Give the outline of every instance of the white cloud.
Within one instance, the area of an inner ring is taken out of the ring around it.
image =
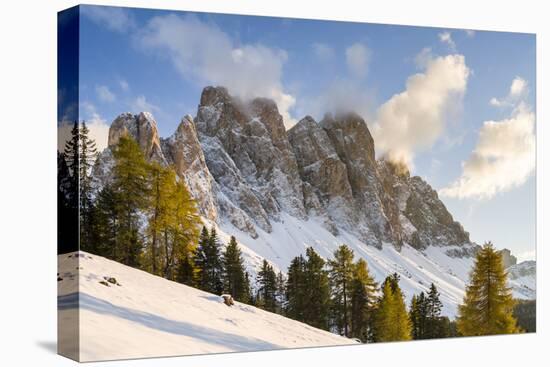
[[[517,98],[522,96],[526,91],[527,86],[527,82],[523,79],[519,77],[515,77],[511,84],[509,95],[512,97]]]
[[[345,79],[335,79],[325,87],[320,89],[321,93],[314,96],[304,96],[301,100],[296,112],[302,115],[311,115],[317,120],[322,119],[325,113],[330,112],[335,114],[348,112],[352,111],[358,114],[368,121],[372,116],[372,111],[375,110],[375,96],[359,80]]]
[[[149,102],[144,95],[140,95],[133,100],[131,104],[131,109],[137,113],[142,112],[149,112],[160,111],[159,107]]]
[[[498,98],[494,97],[490,99],[489,104],[496,107],[507,107],[514,106],[521,100],[525,98],[528,94],[528,85],[526,81],[521,77],[517,76],[512,80],[509,90],[508,95],[502,98]]]
[[[100,152],[107,147],[108,139],[108,135],[110,126],[105,119],[102,118],[97,111],[94,105],[88,102],[81,103],[81,115],[83,115],[85,121],[90,131],[89,137],[95,141],[98,152]]]
[[[104,85],[99,85],[101,86],[96,86],[96,92],[98,97],[100,101],[104,102],[108,102],[110,103],[115,101],[116,100],[116,96],[115,95],[108,87]]]
[[[378,152],[394,161],[407,164],[411,169],[413,165],[413,159],[416,152],[430,148],[445,131],[449,111],[460,101],[466,89],[470,70],[465,63],[464,55],[449,55],[447,56],[427,59],[424,72],[413,75],[408,78],[405,90],[393,96],[378,109],[377,120],[372,129]]]
[[[421,51],[416,56],[414,60],[416,65],[418,69],[425,69],[428,65],[429,62],[434,58],[434,54],[432,53],[432,49],[428,47],[421,49]]]
[[[443,43],[447,44],[449,47],[453,52],[456,51],[456,45],[454,41],[450,32],[448,31],[446,31],[438,34],[439,40]]]
[[[317,58],[318,58],[325,61],[333,58],[334,56],[334,49],[326,44],[322,43],[317,43],[317,42],[312,44],[312,48]]]
[[[488,199],[500,192],[508,191],[525,183],[535,170],[536,158],[535,116],[529,106],[522,102],[513,110],[509,118],[498,121],[485,121],[479,132],[478,142],[469,159],[463,163],[463,171],[461,177],[446,188],[440,190],[440,194],[446,197]]]
[[[139,35],[137,39],[137,44],[145,50],[166,50],[175,67],[184,78],[193,80],[202,87],[208,84],[224,85],[234,95],[244,99],[259,97],[271,98],[276,102],[287,127],[292,126],[295,122],[288,111],[295,105],[295,97],[285,92],[282,82],[282,72],[283,66],[287,59],[287,55],[284,50],[268,47],[259,43],[253,44],[236,44],[229,36],[214,25],[201,21],[195,17],[189,16],[182,17],[174,15],[168,15],[153,18]]]
[[[80,104],[79,113],[82,120],[86,122],[86,124],[89,129],[89,137],[95,141],[98,152],[100,152],[107,147],[109,127],[106,120],[99,115],[94,105],[88,102],[84,102]],[[66,142],[71,139],[71,131],[73,127],[74,121],[63,121],[58,128],[58,151],[63,152]]]
[[[345,52],[347,66],[352,74],[360,78],[362,78],[366,76],[368,70],[369,56],[369,50],[364,44],[360,43],[355,43],[347,48]]]
[[[105,27],[110,30],[123,33],[135,27],[135,21],[124,8],[116,7],[98,6],[89,5],[81,7],[81,13],[96,23]]]
[[[469,38],[474,37],[476,32],[473,30],[465,29],[464,31]]]

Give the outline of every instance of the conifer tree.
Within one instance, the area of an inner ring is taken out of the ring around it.
[[[411,340],[411,323],[406,308],[403,295],[398,283],[398,277],[394,276],[387,277],[382,286],[382,295],[378,302],[375,321],[375,338],[377,342],[400,341]]]
[[[223,276],[224,292],[232,295],[235,300],[246,303],[250,301],[249,296],[250,295],[249,284],[247,284],[246,273],[242,257],[241,251],[234,236],[231,236],[230,241],[223,254],[223,267],[224,271]]]
[[[441,316],[442,304],[439,298],[440,295],[434,283],[431,283],[430,289],[426,301],[426,320],[425,333],[424,337],[427,339],[444,337],[448,334],[445,329],[445,321]]]
[[[414,294],[411,300],[410,310],[411,330],[411,335],[414,340],[426,339],[427,314],[427,300],[423,291],[418,296]]]
[[[280,270],[277,274],[276,279],[276,296],[277,308],[276,312],[280,314],[284,314],[285,305],[286,303],[285,292],[285,288],[286,284],[284,275]]]
[[[89,137],[89,130],[84,120],[81,125],[79,139],[80,146],[79,157],[79,178],[80,200],[80,206],[81,226],[84,231],[83,236],[85,241],[90,241],[90,227],[89,223],[91,219],[92,201],[91,169],[97,156],[97,150],[95,141]]]
[[[307,304],[305,290],[306,292],[305,271],[305,260],[303,256],[299,255],[292,260],[288,269],[285,293],[286,303],[285,312],[288,317],[300,321],[305,321],[305,309]]]
[[[70,172],[71,178],[68,182],[73,193],[72,199],[76,201],[72,205],[78,205],[79,218],[80,222],[80,244],[82,249],[88,251],[93,251],[92,244],[93,225],[92,208],[93,201],[90,171],[97,155],[97,151],[94,140],[89,137],[89,130],[84,120],[81,124],[75,121],[71,133],[71,139],[66,142],[64,149],[64,155]]]
[[[223,270],[219,252],[219,247],[216,230],[213,227],[210,232],[203,226],[199,241],[199,245],[195,254],[195,263],[197,267],[197,272],[198,278],[196,282],[199,288],[208,292],[216,294],[220,294],[223,292],[222,273]]]
[[[137,142],[129,136],[122,136],[113,151],[114,160],[112,189],[116,197],[117,229],[116,248],[116,256],[115,260],[129,266],[138,267],[143,244],[140,232],[140,214],[147,204],[148,192],[148,167],[143,154]]]
[[[147,230],[150,241],[148,248],[149,261],[150,265],[149,270],[152,274],[160,275],[161,271],[159,262],[160,252],[159,245],[165,227],[169,221],[169,207],[171,204],[169,200],[173,188],[170,181],[169,169],[162,167],[158,162],[154,162],[149,165],[150,177],[150,196],[147,210],[148,218],[148,226]]]
[[[305,263],[304,272],[303,294],[306,296],[303,301],[304,309],[304,322],[315,327],[328,330],[330,325],[330,317],[331,295],[330,282],[328,272],[325,267],[326,263],[314,250],[311,246],[305,250],[307,259]]]
[[[120,250],[117,241],[120,224],[119,219],[121,215],[121,203],[117,196],[117,193],[112,189],[111,185],[106,185],[98,192],[94,206],[94,210],[93,245],[93,253],[115,260],[120,260],[119,254]]]
[[[474,268],[470,276],[470,282],[466,289],[463,304],[459,306],[459,313],[457,321],[457,328],[459,333],[464,336],[491,335],[516,333],[520,331],[516,324],[516,320],[513,315],[514,302],[510,289],[507,285],[507,275],[504,269],[501,255],[496,251],[491,242],[487,242],[477,254],[475,259]]]
[[[353,259],[354,255],[352,250],[347,245],[341,245],[334,253],[334,259],[329,261],[330,271],[330,279],[332,291],[332,300],[333,316],[335,325],[339,332],[345,336],[350,336],[349,332],[350,326],[350,310],[351,306],[350,301],[351,284],[353,277],[353,272],[354,268]]]
[[[69,191],[75,193],[70,199],[74,200],[72,204],[74,207],[78,207],[79,203],[79,175],[80,171],[79,167],[80,159],[80,132],[79,125],[77,121],[75,121],[72,128],[71,133],[71,138],[65,142],[64,153],[66,164],[69,170],[70,178],[68,181]]]
[[[256,302],[258,306],[268,311],[272,312],[276,312],[279,307],[277,300],[277,285],[276,274],[272,266],[264,259],[260,271],[258,272],[257,279],[258,289]]]
[[[359,259],[355,264],[353,271],[353,278],[350,286],[351,290],[351,336],[359,339],[364,342],[372,340],[372,313],[375,306],[376,300],[377,285],[373,277],[369,274],[367,263],[364,259]]]
[[[168,279],[174,279],[175,273],[175,267],[180,260],[190,255],[195,249],[195,245],[198,235],[198,229],[201,222],[196,208],[196,204],[183,181],[178,181],[174,169],[169,169],[168,174],[171,190],[168,199],[169,205],[167,206],[168,212],[167,220],[163,228],[164,236],[164,247],[163,276]],[[217,243],[215,243],[217,258],[219,289],[221,293],[221,266],[219,256],[219,252]]]

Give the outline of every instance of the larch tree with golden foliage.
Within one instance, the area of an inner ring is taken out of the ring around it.
[[[474,268],[470,276],[470,283],[467,287],[463,303],[459,308],[459,315],[457,321],[457,328],[459,333],[464,336],[471,336],[505,334],[516,333],[520,332],[513,314],[514,302],[510,289],[507,285],[507,273],[505,272],[501,255],[493,246],[491,242],[487,242],[478,253],[475,260]]]
[[[394,274],[386,278],[382,286],[382,294],[379,300],[375,317],[375,323],[374,338],[377,342],[406,341],[412,339],[411,330],[412,332],[412,325],[406,307],[403,294],[399,286],[399,278],[398,274]]]

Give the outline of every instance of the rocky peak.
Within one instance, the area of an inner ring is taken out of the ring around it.
[[[327,133],[333,142],[338,153],[342,160],[358,158],[363,161],[367,160],[374,163],[375,155],[374,141],[370,132],[364,119],[354,112],[337,114],[335,117],[328,113],[320,123]]]
[[[193,120],[191,116],[186,115],[181,121],[173,135],[167,139],[162,139],[162,146],[164,154],[169,164],[173,166],[178,176],[185,180],[192,196],[197,200],[198,208],[202,215],[211,220],[216,220],[218,213],[215,194],[216,190],[214,181],[207,167],[203,151],[201,147]]]
[[[220,185],[224,194],[266,231],[271,231],[270,220],[279,220],[280,211],[284,211],[300,218],[305,218],[306,214],[303,204],[302,182],[299,175],[296,161],[285,131],[282,117],[273,101],[263,98],[258,98],[248,102],[244,102],[230,96],[225,88],[215,87],[208,87],[203,90],[196,120],[196,124],[203,149],[206,153],[206,161],[210,171],[217,182],[231,182],[231,185]]]
[[[340,160],[332,143],[325,130],[310,116],[306,116],[301,120],[287,132],[289,140],[293,149],[302,179],[317,189],[318,196],[322,201],[340,198],[347,200],[351,200],[351,188],[347,179],[348,175],[346,165]]]
[[[509,267],[517,264],[517,258],[513,255],[512,254],[510,250],[506,248],[503,249],[498,252],[501,254],[504,268],[509,268]]]
[[[148,112],[140,112],[137,116],[127,112],[120,115],[113,121],[109,130],[108,142],[108,146],[113,146],[117,144],[121,136],[129,135],[137,141],[148,160],[153,160],[162,163],[165,161],[160,144],[160,140],[156,122],[152,114]]]
[[[251,116],[261,122],[266,128],[272,141],[277,145],[288,143],[286,137],[286,131],[282,117],[279,112],[276,104],[273,100],[265,98],[256,98],[250,102],[249,107]]]
[[[203,134],[210,136],[224,135],[239,130],[248,121],[248,117],[244,114],[242,102],[230,96],[226,88],[222,87],[214,87],[210,86],[203,89],[201,96],[201,101],[198,109],[196,121],[197,129]],[[226,143],[232,143],[232,139],[228,139]],[[231,150],[233,146],[230,144],[227,148]]]
[[[224,87],[206,87],[203,91],[195,120],[190,116],[184,116],[173,135],[166,139],[159,139],[155,120],[150,113],[122,114],[114,120],[109,133],[109,146],[115,145],[123,134],[127,134],[135,138],[148,158],[174,167],[179,177],[184,179],[204,218],[220,223],[229,223],[257,239],[261,234],[258,229],[272,233],[274,222],[283,222],[286,215],[302,220],[312,219],[321,221],[334,236],[342,231],[352,234],[367,244],[380,248],[385,244],[392,244],[399,250],[404,242],[420,250],[430,246],[448,246],[455,256],[471,256],[463,251],[470,242],[468,233],[453,218],[432,188],[422,178],[411,176],[407,167],[383,159],[376,161],[374,141],[365,121],[355,113],[343,113],[325,116],[319,124],[310,116],[305,117],[287,132],[275,102],[262,97],[247,101],[232,97]],[[109,148],[101,156],[94,172],[101,180],[108,179],[112,158]]]
[[[425,248],[432,245],[439,246],[460,246],[470,242],[469,233],[465,231],[460,223],[455,221],[443,203],[438,197],[437,192],[428,184],[424,180],[417,176],[413,176],[409,180],[408,184],[410,189],[410,193],[406,203],[404,214],[414,226],[416,230],[408,240],[410,244],[417,248]]]

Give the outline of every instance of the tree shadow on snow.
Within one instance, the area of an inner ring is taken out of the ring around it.
[[[129,308],[121,307],[84,293],[72,293],[70,294],[58,297],[58,310],[64,310],[78,307],[100,314],[112,315],[153,329],[177,335],[187,336],[202,340],[211,344],[215,344],[238,351],[243,351],[280,349],[282,347],[259,339],[246,337],[182,321],[171,320],[157,315]]]

